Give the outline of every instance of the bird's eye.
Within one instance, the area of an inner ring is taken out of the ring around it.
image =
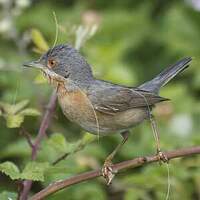
[[[47,66],[50,68],[54,68],[56,65],[56,61],[53,59],[49,59],[48,62]]]

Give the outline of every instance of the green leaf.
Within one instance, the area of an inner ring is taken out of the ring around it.
[[[7,114],[15,114],[21,110],[28,105],[29,101],[28,100],[24,100],[16,104],[9,104],[4,102],[0,102],[0,107],[2,107],[2,110]]]
[[[41,32],[40,31],[36,29],[32,29],[31,34],[32,39],[35,45],[40,51],[45,52],[49,49],[49,47]]]
[[[20,102],[19,103],[10,105],[11,107],[10,106],[11,110],[11,113],[8,114],[16,114],[17,113],[28,105],[29,101],[30,100],[24,100]]]
[[[89,133],[86,132],[83,137],[81,141],[82,141],[82,144],[86,144],[90,143],[96,139],[97,139],[96,135],[91,135],[93,134]]]
[[[57,134],[53,134],[48,141],[48,144],[52,147],[57,151],[61,152],[65,153],[63,152],[68,152],[69,150],[69,148],[70,144],[68,143],[67,142],[65,138],[62,134],[56,133]]]
[[[14,179],[19,179],[20,175],[20,172],[18,168],[14,163],[7,161],[5,162],[0,164],[0,171],[4,173],[10,177],[11,179],[16,180]]]
[[[37,181],[44,181],[44,174],[45,170],[47,170],[49,166],[49,163],[45,162],[41,163],[37,162],[29,162],[24,169],[20,177],[20,178],[25,179]]]
[[[28,108],[23,110],[19,113],[22,115],[31,116],[37,116],[41,114],[37,109],[32,108]]]
[[[17,193],[6,191],[4,191],[0,193],[0,200],[16,200],[17,198]]]
[[[9,128],[16,128],[20,127],[21,124],[24,120],[24,116],[20,114],[16,115],[10,115],[6,116],[7,126]]]
[[[18,168],[14,163],[8,161],[1,164],[0,165],[0,171],[4,173],[9,176],[12,180],[18,179],[22,179],[38,181],[44,181],[44,174],[45,170],[47,170],[49,166],[49,163],[45,162],[41,163],[37,162],[29,162],[25,167],[22,173],[21,174]]]
[[[61,134],[56,133],[58,134],[53,134],[49,140],[48,139],[48,144],[52,147],[58,152],[58,151],[62,153],[73,153],[78,151],[82,149],[88,144],[95,140],[97,137],[91,134],[87,133],[85,134],[83,138],[74,143],[70,143],[66,141],[65,137]]]
[[[92,135],[93,134],[85,134],[83,138],[75,142],[71,143],[68,142],[62,134],[56,133],[55,132],[50,138],[43,142],[41,151],[41,155],[45,161],[47,159],[51,162],[53,161],[62,155],[67,153],[68,154],[72,154],[77,152],[81,150],[95,139],[97,139],[97,137]],[[49,153],[50,152],[52,153]]]
[[[24,100],[16,104],[13,104],[13,105],[2,102],[0,102],[0,106],[2,107],[3,112],[2,114],[5,119],[6,119],[8,128],[15,128],[20,127],[21,124],[24,120],[24,116],[36,116],[40,115],[40,112],[37,110],[33,108],[29,108],[23,109],[24,108],[28,105],[29,101],[28,100]]]

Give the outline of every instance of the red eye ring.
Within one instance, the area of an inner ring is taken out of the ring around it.
[[[50,68],[52,68],[56,66],[56,61],[53,59],[49,59],[48,62],[47,66]]]

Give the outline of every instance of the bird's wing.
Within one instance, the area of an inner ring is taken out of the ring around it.
[[[114,86],[105,87],[101,87],[97,89],[93,90],[92,90],[88,93],[88,97],[90,100],[95,110],[96,110],[103,113],[112,115],[118,112],[120,112],[133,108],[142,107],[146,107],[150,106],[150,107],[156,103],[167,100],[167,99],[156,95],[152,93],[135,88],[121,87],[113,85]]]

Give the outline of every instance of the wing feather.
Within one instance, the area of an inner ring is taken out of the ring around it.
[[[159,96],[147,91],[141,90],[137,88],[131,88],[113,85],[102,87],[102,84],[101,87],[91,89],[88,94],[88,97],[93,105],[95,110],[106,114],[114,115],[115,113],[125,111],[132,108],[145,107],[152,106],[157,103],[162,101],[169,100],[167,99]]]

